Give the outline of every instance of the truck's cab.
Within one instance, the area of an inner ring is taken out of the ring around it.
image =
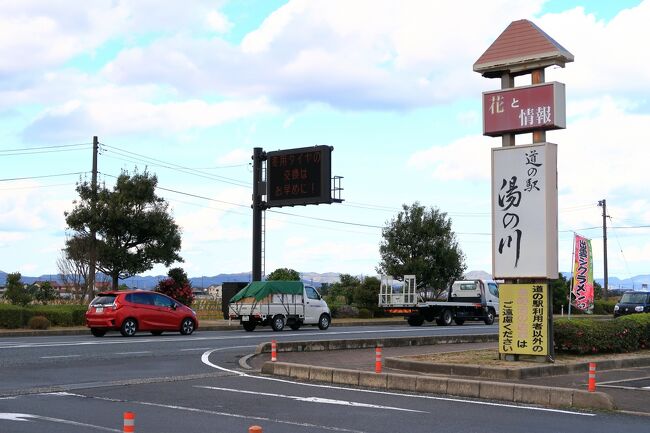
[[[492,309],[495,316],[499,316],[499,298],[498,285],[495,281],[489,280],[462,280],[460,281],[455,281],[450,288],[448,301],[453,302],[470,302],[481,303],[486,307]]]

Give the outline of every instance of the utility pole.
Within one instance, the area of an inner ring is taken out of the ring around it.
[[[93,141],[92,179],[91,182],[92,193],[91,204],[92,214],[90,229],[91,241],[89,269],[88,282],[91,296],[94,296],[96,265],[97,254],[96,243],[96,225],[93,219],[96,217],[97,189],[97,177],[98,141],[98,137],[94,135]]]
[[[603,237],[604,259],[604,299],[607,300],[608,298],[608,274],[607,251],[607,222],[606,203],[606,199],[598,201],[598,206],[603,208],[602,216],[603,220]]]

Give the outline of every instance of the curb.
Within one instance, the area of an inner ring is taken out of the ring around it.
[[[384,361],[387,368],[432,374],[474,376],[489,379],[502,379],[515,380],[589,372],[589,362],[561,365],[543,365],[531,367],[524,367],[498,368],[475,365],[437,364],[429,362],[410,360],[394,357],[387,357]],[[623,359],[601,360],[597,361],[599,370],[608,370],[632,367],[644,367],[650,365],[650,356]]]
[[[603,392],[592,392],[563,388],[496,382],[390,373],[376,373],[362,371],[277,362],[265,362],[260,372],[270,375],[288,377],[296,379],[323,382],[331,384],[357,386],[376,389],[451,395],[461,397],[492,399],[525,404],[536,404],[551,407],[562,408],[570,407],[584,409],[613,410],[615,406],[611,397]]]
[[[283,342],[277,342],[277,350],[280,352],[298,352],[319,351],[373,348],[380,344],[384,347],[398,347],[428,345],[456,343],[498,342],[498,334],[478,334],[476,335],[442,336],[402,337],[394,337],[371,339],[360,339],[338,340]],[[259,343],[254,354],[267,353],[271,351],[271,342]]]

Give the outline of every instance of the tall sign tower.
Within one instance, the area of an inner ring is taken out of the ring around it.
[[[483,93],[483,135],[501,137],[502,147],[492,149],[492,271],[494,278],[506,280],[500,287],[499,354],[510,360],[518,360],[522,354],[540,361],[553,361],[552,300],[548,280],[558,278],[557,171],[557,144],[546,142],[546,131],[566,127],[564,84],[555,82],[545,83],[545,67],[562,66],[574,60],[573,55],[533,23],[527,20],[519,20],[511,23],[473,65],[473,70],[488,78],[500,78],[501,90]],[[515,134],[532,133],[532,144],[515,145]],[[530,85],[514,87],[514,78],[523,75],[531,76]]]

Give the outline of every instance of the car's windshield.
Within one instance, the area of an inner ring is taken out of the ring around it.
[[[91,305],[109,305],[113,304],[116,298],[116,295],[101,295],[97,297],[91,302]]]
[[[642,304],[646,302],[647,298],[647,294],[645,293],[625,293],[622,297],[620,302],[622,303],[637,304]]]

